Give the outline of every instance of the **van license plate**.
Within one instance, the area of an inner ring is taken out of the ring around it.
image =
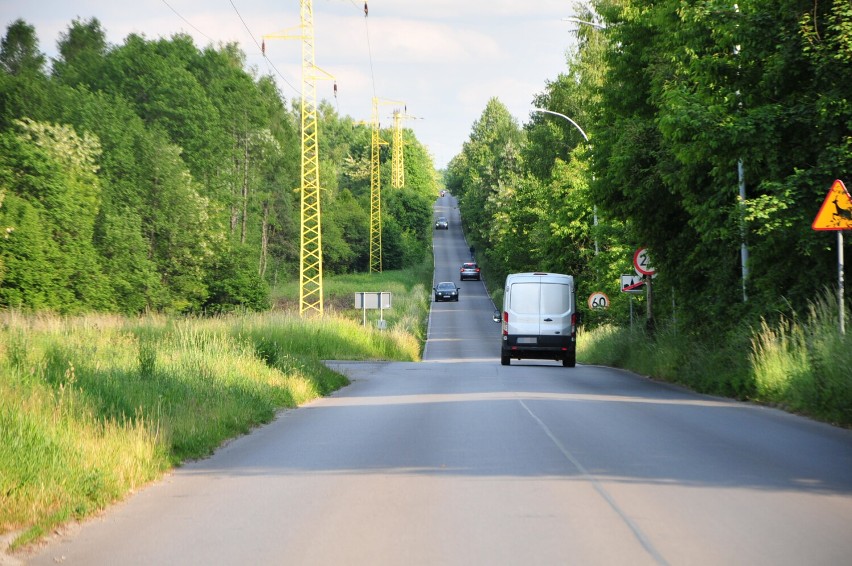
[[[537,338],[535,337],[520,337],[517,339],[517,343],[522,344],[536,344],[537,342]]]

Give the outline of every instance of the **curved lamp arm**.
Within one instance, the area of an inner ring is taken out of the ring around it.
[[[588,144],[589,140],[587,135],[584,131],[574,120],[567,116],[563,114],[549,110],[540,108],[533,108],[532,111],[551,114],[562,117],[567,120],[573,125],[574,125],[581,134]]]

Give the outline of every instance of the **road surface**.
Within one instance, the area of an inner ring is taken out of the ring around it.
[[[763,407],[700,395],[619,370],[579,365],[571,369],[547,360],[499,364],[499,326],[490,320],[493,308],[481,282],[464,282],[459,302],[434,304],[424,363],[333,362],[353,383],[331,396],[281,414],[273,423],[228,444],[209,459],[189,464],[64,537],[54,540],[26,559],[33,564],[137,565],[194,564],[439,565],[506,564],[838,565],[852,563],[852,433]],[[470,255],[461,233],[453,196],[438,199],[435,214],[450,216],[450,230],[435,233],[436,281],[457,279],[459,264]]]

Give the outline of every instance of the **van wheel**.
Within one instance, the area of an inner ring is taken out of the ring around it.
[[[576,359],[575,355],[570,355],[572,356],[567,356],[563,358],[562,363],[563,367],[572,367],[572,368],[576,366]]]
[[[507,355],[502,355],[501,353],[501,365],[505,366],[509,366],[510,364],[510,357]]]

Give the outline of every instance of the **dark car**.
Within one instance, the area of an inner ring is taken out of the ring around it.
[[[434,288],[434,295],[435,301],[459,301],[459,288],[452,282],[439,282]]]
[[[481,280],[480,269],[476,262],[464,262],[460,270],[460,280],[464,281],[465,279],[477,280]]]
[[[445,217],[438,217],[438,218],[435,224],[435,228],[437,229],[441,229],[448,230],[448,219]]]

